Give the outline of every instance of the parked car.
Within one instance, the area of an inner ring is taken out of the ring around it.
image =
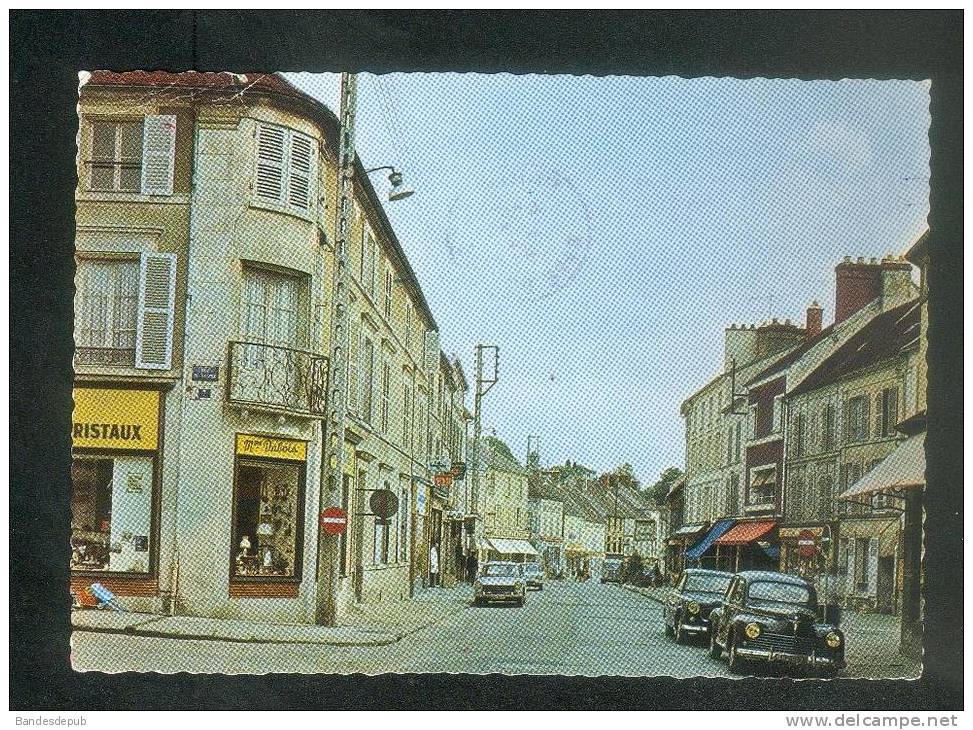
[[[527,588],[535,588],[539,590],[543,590],[545,577],[544,571],[540,564],[536,562],[528,562],[523,564],[522,569]]]
[[[671,590],[663,606],[662,614],[666,634],[674,637],[677,643],[685,643],[690,636],[699,636],[709,633],[709,620],[711,611],[721,603],[728,587],[733,578],[733,574],[722,571],[690,568],[683,571],[676,584]]]
[[[710,655],[719,659],[726,650],[731,671],[742,672],[749,661],[780,662],[822,670],[833,675],[845,667],[845,638],[839,627],[818,620],[818,599],[813,585],[802,578],[770,571],[745,571],[735,575],[721,604],[710,613]]]
[[[610,582],[617,583],[621,583],[623,579],[623,563],[621,558],[607,558],[603,561],[601,575],[601,583],[606,583]]]
[[[512,602],[521,607],[525,604],[526,586],[520,563],[492,561],[484,564],[477,579],[474,583],[474,605],[480,606],[493,601]]]

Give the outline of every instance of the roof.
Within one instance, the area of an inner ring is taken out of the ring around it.
[[[795,387],[789,391],[789,395],[797,395],[837,381],[845,376],[894,356],[902,349],[916,339],[919,333],[920,308],[918,298],[877,315],[842,344]]]
[[[321,125],[331,144],[336,144],[340,128],[338,116],[323,103],[295,87],[281,75],[274,73],[187,72],[175,73],[163,71],[132,71],[118,72],[99,70],[93,72],[84,87],[142,87],[182,89],[193,89],[203,91],[228,91],[240,94],[262,93],[302,104],[312,119]],[[407,287],[416,299],[422,314],[428,319],[431,329],[439,330],[414,272],[394,231],[377,194],[365,170],[360,155],[356,155],[355,164],[356,190],[362,190],[402,270]]]
[[[531,470],[528,476],[528,497],[536,499],[545,499],[557,501],[564,501],[563,495],[554,483],[550,475],[544,472],[535,470]]]
[[[481,438],[480,459],[481,469],[485,470],[490,467],[502,470],[522,473],[524,469],[514,456],[507,445],[497,437],[491,436]]]
[[[876,466],[838,497],[843,500],[854,500],[860,497],[868,497],[877,492],[925,487],[925,454],[924,450],[925,434],[920,433],[911,436],[901,443]]]
[[[782,373],[816,345],[831,335],[834,328],[834,323],[827,327],[823,328],[819,334],[805,341],[776,360],[749,380],[745,385],[749,386],[764,380],[778,373]]]

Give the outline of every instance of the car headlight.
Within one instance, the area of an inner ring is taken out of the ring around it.
[[[761,632],[761,628],[759,624],[751,622],[745,626],[745,632],[746,636],[750,639],[754,639],[758,638]]]
[[[687,604],[686,608],[689,613],[694,615],[700,613],[700,607],[699,603],[695,601],[692,601]]]
[[[829,632],[825,638],[826,645],[833,649],[837,649],[841,645],[842,641],[841,636],[834,632]]]
[[[474,584],[474,588],[477,590],[482,589],[482,584],[478,579]]]

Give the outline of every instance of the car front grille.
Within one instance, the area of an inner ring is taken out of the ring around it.
[[[815,642],[813,637],[764,632],[755,639],[747,639],[747,645],[752,648],[776,653],[783,653],[809,655],[815,650]]]
[[[488,586],[483,586],[483,591],[486,593],[498,594],[509,593],[513,593],[514,591],[513,587],[507,586]]]

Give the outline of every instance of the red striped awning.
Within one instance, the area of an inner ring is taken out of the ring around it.
[[[724,546],[742,546],[758,540],[772,530],[776,526],[776,521],[755,521],[738,523],[714,542],[715,545]]]

